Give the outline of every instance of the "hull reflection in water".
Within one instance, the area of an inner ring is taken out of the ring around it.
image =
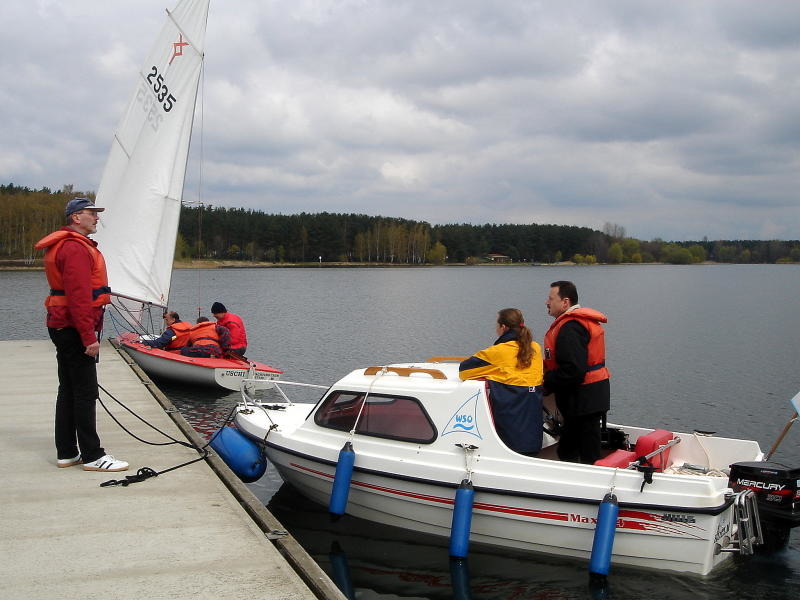
[[[348,515],[333,524],[326,509],[304,497],[288,484],[284,484],[267,505],[270,510],[320,565],[348,598],[457,599],[563,598],[574,597],[574,593],[559,588],[554,582],[569,585],[574,578],[576,569],[586,571],[577,561],[555,561],[535,554],[535,561],[526,560],[525,555],[512,552],[500,553],[487,552],[484,548],[473,548],[467,561],[454,561],[448,557],[447,539],[374,523]]]
[[[756,585],[760,593],[773,599],[794,599],[794,585],[800,584],[800,574],[793,573],[788,553],[735,561],[718,573],[708,577],[662,573],[630,567],[616,566],[607,588],[590,588],[585,561],[497,549],[477,544],[472,546],[468,562],[454,566],[449,558],[447,540],[439,537],[375,523],[347,515],[332,524],[326,508],[307,499],[288,484],[284,484],[267,504],[268,508],[339,586],[347,597],[362,600],[378,599],[479,600],[571,600],[576,598],[716,600],[720,598],[748,597]]]

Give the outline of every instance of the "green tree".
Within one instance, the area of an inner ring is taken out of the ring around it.
[[[623,256],[623,251],[622,246],[619,242],[615,242],[611,244],[608,250],[608,262],[613,264],[617,264],[622,262]]]
[[[703,247],[698,244],[694,244],[688,248],[688,250],[692,256],[692,263],[700,263],[705,261],[707,256],[706,251]]]
[[[250,241],[245,245],[244,252],[245,257],[252,262],[256,262],[259,257],[260,251],[257,245],[254,241]]]
[[[191,258],[191,249],[185,238],[179,233],[176,238],[176,242],[175,249],[174,259],[179,260],[187,260]]]
[[[621,242],[623,253],[623,262],[635,262],[632,257],[636,254],[640,252],[640,241],[633,238],[626,238]]]
[[[447,249],[442,243],[437,241],[428,252],[427,257],[427,261],[432,264],[436,264],[439,265],[444,264],[447,256]]]
[[[692,255],[689,250],[676,244],[666,244],[662,249],[662,256],[661,254],[662,261],[672,264],[683,264],[687,265],[692,263],[693,259]]]

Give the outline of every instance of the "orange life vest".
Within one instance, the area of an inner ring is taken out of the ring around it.
[[[92,291],[92,306],[100,307],[110,303],[110,289],[108,284],[105,261],[101,252],[96,248],[96,244],[87,237],[74,231],[62,229],[48,235],[35,245],[36,249],[45,249],[44,264],[45,273],[50,289],[50,293],[45,300],[45,306],[69,306],[69,301],[64,290],[62,275],[56,263],[58,251],[65,242],[69,240],[76,241],[84,245],[92,259],[92,268],[90,280]]]
[[[167,350],[175,350],[186,346],[190,338],[190,331],[193,327],[190,323],[183,321],[178,321],[169,326],[175,335],[173,339],[165,348]]]
[[[210,346],[214,347],[221,352],[221,348],[219,342],[219,336],[216,331],[217,323],[209,321],[199,323],[191,327],[188,333],[189,346]]]
[[[551,325],[544,338],[544,367],[546,371],[554,370],[558,368],[556,353],[556,343],[559,331],[563,325],[569,321],[577,321],[588,330],[590,337],[587,349],[588,353],[587,362],[588,370],[581,385],[586,385],[610,378],[610,373],[605,364],[605,353],[604,330],[601,324],[607,322],[607,316],[593,309],[581,307],[559,316]]]

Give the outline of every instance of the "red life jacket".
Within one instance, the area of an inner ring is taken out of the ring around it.
[[[582,307],[563,314],[556,318],[545,335],[543,343],[544,347],[544,367],[546,371],[554,370],[558,368],[556,353],[556,343],[559,331],[563,325],[569,321],[578,321],[590,333],[587,362],[588,369],[581,385],[586,385],[610,378],[610,373],[605,364],[605,353],[604,330],[601,324],[607,322],[607,316],[593,309]]]
[[[219,342],[219,336],[216,331],[217,323],[209,321],[199,323],[191,327],[188,333],[189,346],[209,346],[214,348],[221,353],[221,348]]]
[[[62,275],[56,263],[58,251],[67,240],[77,241],[85,246],[92,259],[92,270],[90,280],[92,291],[92,306],[100,307],[110,303],[110,290],[108,284],[105,261],[95,242],[87,237],[69,229],[61,229],[46,236],[35,245],[36,249],[45,249],[44,264],[45,273],[50,287],[50,293],[45,300],[45,306],[69,306],[69,301],[64,290]]]
[[[232,313],[226,312],[222,318],[217,321],[218,324],[228,329],[230,333],[230,348],[242,348],[247,346],[247,340],[246,331],[242,319],[237,315]]]
[[[169,326],[175,335],[174,339],[164,348],[167,350],[175,350],[186,346],[190,338],[190,331],[193,327],[190,323],[183,321],[178,321]]]

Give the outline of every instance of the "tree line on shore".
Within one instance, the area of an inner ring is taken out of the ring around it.
[[[669,242],[660,239],[645,241],[626,236],[623,227],[607,222],[602,231],[584,227],[541,224],[459,224],[431,225],[423,221],[356,214],[323,213],[271,214],[250,209],[209,206],[186,206],[181,212],[175,258],[183,260],[202,259],[281,263],[338,262],[416,265],[454,263],[479,264],[487,261],[545,263],[572,261],[579,264],[664,262],[675,264],[690,264],[709,260],[730,263],[800,262],[800,241],[760,240]],[[34,242],[64,224],[63,206],[75,195],[94,196],[91,192],[76,192],[69,184],[56,192],[46,188],[36,190],[10,184],[0,186],[0,259],[33,261],[42,257],[33,251]]]

